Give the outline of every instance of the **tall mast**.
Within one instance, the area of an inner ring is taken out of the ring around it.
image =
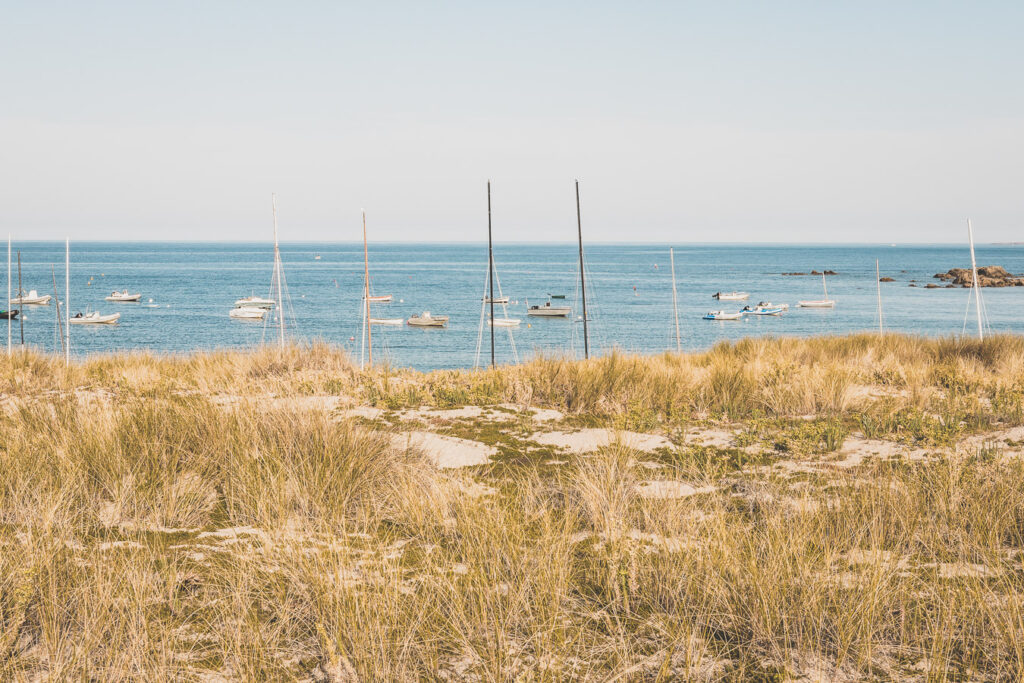
[[[61,306],[59,298],[59,291],[57,287],[55,276],[55,268],[53,264],[51,264],[51,274],[54,290],[56,325],[56,332],[59,336],[59,341],[62,354],[64,350],[65,342],[63,324],[60,315],[60,310]],[[56,350],[56,341],[55,343],[55,352]]]
[[[823,268],[822,274],[823,282],[824,296],[825,300],[828,300],[828,296],[826,278]]]
[[[579,185],[578,180],[575,181],[576,196],[579,251],[580,273],[581,290],[582,294],[583,317],[584,339],[585,359],[589,358],[588,321],[585,282],[584,267],[584,259],[582,241],[581,218],[580,208]]]
[[[65,306],[65,342],[64,346],[66,367],[70,364],[70,255],[69,238],[66,238],[66,283]]]
[[[972,224],[970,219],[968,219],[968,230],[970,247],[972,270],[972,283],[974,290],[979,340],[983,340],[982,317],[980,297],[980,292],[975,255]]]
[[[495,332],[494,327],[495,323],[494,316],[494,267],[492,237],[491,202],[490,182],[488,179],[487,186],[488,210],[488,245],[489,267],[488,275],[489,289],[490,325],[490,335],[491,367],[495,368]]]
[[[677,352],[681,352],[681,344],[677,300],[677,292],[674,265],[674,253],[672,248],[670,248],[670,262],[672,278],[672,291],[673,307],[675,324],[676,348]]]
[[[365,209],[362,212],[363,230],[364,246],[364,290],[365,312],[365,323],[367,335],[369,364],[372,368],[372,327],[370,317],[370,298],[369,287],[368,264],[368,252]]]
[[[8,329],[7,350],[9,357],[12,352],[12,325],[10,305],[12,294],[11,289],[12,285],[11,274],[11,235],[9,232],[8,239],[8,265],[7,269],[8,279],[8,284],[7,305],[5,308],[7,309]]]
[[[274,276],[277,286],[277,302],[279,325],[279,345],[283,351],[285,344],[285,332],[284,309],[283,290],[281,276],[281,261],[279,249],[276,204],[276,194],[272,194],[272,205],[274,236]]]
[[[880,284],[879,262],[876,258],[876,277],[877,299],[879,330],[880,336],[884,334],[883,327],[883,317]]]
[[[21,256],[20,249],[17,255],[18,273],[18,287],[19,297],[23,296],[22,281]],[[20,329],[20,342],[23,347],[25,342],[24,335],[24,315],[19,313]],[[22,310],[23,308],[24,304],[20,304]]]

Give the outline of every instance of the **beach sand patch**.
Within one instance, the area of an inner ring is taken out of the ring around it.
[[[625,431],[595,428],[590,428],[572,432],[539,432],[532,435],[531,440],[541,445],[555,446],[579,454],[592,452],[617,443],[634,450],[650,452],[660,448],[671,448],[673,444],[663,436]]]
[[[402,450],[414,449],[420,451],[439,468],[455,468],[487,464],[498,453],[496,448],[482,443],[461,438],[436,434],[429,432],[418,431],[398,434],[392,436],[392,447]]]
[[[653,480],[640,483],[636,488],[637,494],[643,498],[652,499],[679,499],[703,493],[709,493],[715,491],[716,487],[710,485],[698,487],[686,482],[671,480]]]

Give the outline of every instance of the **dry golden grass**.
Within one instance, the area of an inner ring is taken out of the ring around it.
[[[1019,680],[1024,674],[1024,445],[1014,428],[1024,424],[1024,341],[1012,336],[976,341],[866,335],[841,338],[750,340],[692,355],[643,358],[615,354],[584,363],[552,358],[485,372],[357,371],[343,354],[326,347],[168,357],[133,355],[97,357],[66,368],[57,359],[19,354],[0,366],[0,680],[796,680]],[[392,431],[406,428],[398,412],[381,421],[350,420],[310,398],[333,396],[339,408],[371,403],[387,407],[519,404],[558,408],[567,414],[557,428],[596,424],[668,435],[677,447],[645,455],[616,444],[583,456],[556,454],[529,442],[529,418],[505,411],[430,426],[503,446],[494,464],[457,471],[438,470],[421,455],[393,449]],[[866,438],[925,453],[916,459],[871,455],[845,464],[851,445]],[[700,446],[685,436],[712,426],[734,435],[730,446]],[[643,484],[652,480],[676,486],[680,494],[645,498]]]

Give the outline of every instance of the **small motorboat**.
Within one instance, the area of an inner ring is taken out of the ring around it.
[[[758,307],[765,308],[778,308],[784,311],[789,311],[789,304],[774,304],[768,301],[762,301],[757,304]]]
[[[510,304],[510,297],[506,296],[500,296],[493,299],[484,298],[484,303],[505,304]]]
[[[741,311],[742,313],[750,315],[770,315],[775,316],[780,315],[786,310],[781,307],[764,306],[760,304],[756,306],[745,306]]]
[[[571,313],[571,307],[567,306],[552,306],[552,302],[548,301],[543,305],[534,305],[528,307],[527,314],[531,316],[544,317],[568,317]]]
[[[366,300],[372,303],[390,303],[394,297],[390,295],[372,295],[366,298]]]
[[[12,320],[17,319],[20,311],[17,308],[12,310],[0,310],[0,319],[8,319]]]
[[[10,305],[48,305],[52,297],[51,295],[39,295],[36,290],[32,290],[26,293],[22,290],[18,295],[10,300]]]
[[[370,323],[374,325],[397,326],[403,325],[404,320],[401,318],[370,318]]]
[[[115,291],[105,298],[106,301],[117,302],[138,302],[141,298],[141,293],[132,294],[126,289],[119,292]]]
[[[275,300],[266,299],[256,296],[251,296],[249,297],[240,299],[235,301],[234,305],[238,308],[249,307],[259,308],[268,310],[273,308],[276,304]]]
[[[320,254],[316,254],[314,257],[314,260],[321,260],[321,256]]]
[[[122,314],[118,313],[103,315],[98,312],[88,312],[84,314],[80,312],[68,319],[71,324],[116,324]]]
[[[228,315],[232,318],[241,319],[263,319],[269,309],[253,306],[241,306],[230,310]]]
[[[722,301],[741,301],[749,298],[749,294],[746,292],[738,292],[735,291],[731,292],[718,292],[711,296],[713,298]]]
[[[709,320],[740,320],[743,316],[743,312],[738,312],[730,313],[723,311],[711,311],[704,315],[702,319]]]
[[[407,324],[411,326],[424,327],[445,327],[449,319],[449,316],[432,316],[429,311],[425,311],[420,315],[411,317],[407,320]]]
[[[520,325],[521,321],[520,319],[504,318],[496,318],[492,320],[488,320],[489,324],[495,327],[516,327]]]

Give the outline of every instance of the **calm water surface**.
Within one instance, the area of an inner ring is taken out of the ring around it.
[[[897,281],[882,284],[885,329],[936,335],[962,332],[969,291],[964,289],[923,289],[935,273],[970,265],[966,245],[654,245],[594,244],[586,247],[591,346],[599,352],[614,347],[645,354],[675,348],[668,248],[674,246],[682,344],[686,350],[704,349],[721,340],[750,336],[831,334],[877,329],[875,259],[880,261],[881,274]],[[276,338],[264,323],[229,319],[228,312],[237,298],[255,293],[267,297],[272,275],[272,246],[266,243],[92,243],[71,244],[71,309],[123,313],[117,326],[75,326],[71,346],[76,355],[131,349],[178,352],[200,349],[251,348]],[[446,330],[374,326],[374,360],[386,358],[394,365],[422,369],[474,367],[486,270],[486,244],[386,244],[370,245],[372,292],[394,295],[394,303],[374,306],[373,317],[402,318],[425,311],[451,316]],[[523,321],[512,333],[520,360],[541,353],[583,353],[576,284],[578,259],[575,244],[496,244],[494,250],[501,290],[513,300],[507,315]],[[295,321],[288,318],[290,336],[304,340],[320,339],[350,349],[359,360],[361,332],[362,244],[286,243],[280,247]],[[62,299],[64,243],[26,242],[13,245],[21,251],[24,288],[52,294],[51,264],[55,265]],[[780,317],[751,317],[735,322],[701,320],[712,309],[738,310],[743,303],[714,301],[710,296],[721,289],[750,291],[750,302],[789,303],[792,310]],[[983,289],[989,321],[993,332],[1024,333],[1024,316],[1019,315],[1024,288]],[[25,342],[49,352],[56,348],[54,306],[25,307]],[[999,264],[1014,273],[1024,272],[1024,246],[979,245],[978,265]],[[527,302],[544,303],[547,293],[565,294],[574,319],[538,319],[525,316]],[[838,302],[834,310],[797,309],[797,299],[822,299],[821,277],[781,276],[781,272],[837,270],[828,280],[829,296]],[[144,294],[140,305],[104,302],[111,290],[124,288]],[[498,362],[514,361],[508,329],[496,329]],[[489,331],[485,326],[482,362],[489,360]],[[21,338],[18,324],[13,329],[15,344]]]

